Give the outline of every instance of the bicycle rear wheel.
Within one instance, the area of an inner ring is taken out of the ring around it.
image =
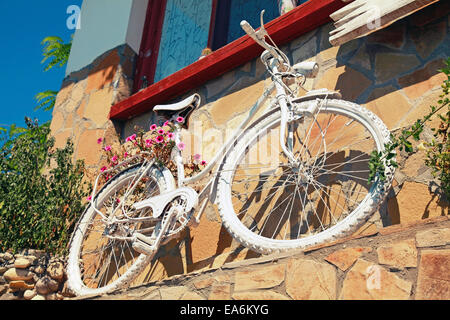
[[[363,224],[378,207],[385,196],[393,177],[393,168],[386,166],[386,181],[382,181],[377,177],[371,186],[368,182],[370,153],[374,150],[381,151],[389,140],[390,134],[386,127],[376,115],[359,105],[341,100],[327,100],[315,116],[300,115],[288,124],[293,135],[288,136],[284,133],[292,152],[299,161],[301,166],[296,166],[290,163],[279,146],[280,136],[280,121],[281,111],[277,109],[267,116],[260,119],[254,127],[243,134],[233,150],[229,152],[221,170],[218,187],[218,207],[224,225],[235,239],[255,251],[265,253],[307,247],[329,241],[350,234]],[[302,110],[304,105],[298,104],[298,110]]]
[[[128,286],[149,262],[150,256],[136,252],[133,248],[130,241],[117,239],[121,236],[126,237],[132,235],[137,229],[141,233],[149,235],[155,227],[155,222],[147,222],[118,224],[107,227],[99,214],[89,205],[83,214],[75,229],[70,243],[67,272],[69,288],[77,295],[102,294],[114,291]],[[140,174],[139,170],[142,166],[138,164],[127,169],[118,174],[105,185],[95,197],[94,201],[98,210],[107,217],[124,201],[124,210],[115,210],[115,218],[124,219],[124,211],[131,217],[143,217],[151,215],[151,209],[139,210],[134,210],[131,204],[176,188],[173,178],[168,169],[160,169],[155,166],[151,167],[147,173],[138,183],[133,192],[124,200],[125,194],[136,182]]]

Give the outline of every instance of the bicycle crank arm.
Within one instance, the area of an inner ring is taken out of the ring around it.
[[[143,254],[150,255],[154,255],[158,249],[160,245],[163,238],[167,232],[172,221],[177,214],[176,210],[172,209],[168,213],[163,219],[163,220],[158,231],[156,231],[157,235],[156,237],[148,237],[140,233],[136,233],[133,238],[132,244],[132,248],[136,251]]]

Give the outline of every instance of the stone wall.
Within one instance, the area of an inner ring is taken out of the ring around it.
[[[450,221],[448,217],[439,217],[414,223],[387,227],[374,234],[359,236],[354,236],[304,251],[282,255],[273,255],[226,264],[195,272],[185,276],[174,276],[162,281],[153,282],[106,296],[84,296],[75,299],[112,300],[337,300],[450,300],[450,279],[448,271],[450,267]]]
[[[135,53],[126,44],[108,51],[98,58],[89,66],[66,77],[58,94],[53,112],[51,126],[51,132],[56,141],[56,148],[63,146],[68,138],[72,139],[75,146],[74,159],[84,159],[87,169],[88,177],[92,180],[96,173],[101,159],[101,146],[97,144],[97,139],[106,136],[111,143],[119,143],[119,137],[116,133],[120,132],[108,118],[111,105],[130,95],[133,84],[133,79],[135,59]]]
[[[344,99],[362,104],[379,116],[394,134],[428,113],[430,104],[435,104],[442,91],[440,85],[447,78],[436,70],[444,66],[444,60],[450,55],[449,4],[438,3],[369,36],[349,42],[339,47],[331,47],[328,41],[329,33],[333,28],[331,24],[325,25],[293,41],[282,48],[294,63],[306,60],[316,61],[322,67],[317,79],[308,80],[305,86],[308,90],[322,88],[339,90]],[[189,130],[184,132],[184,140],[192,142],[193,147],[184,151],[186,157],[198,152],[207,161],[211,159],[230,134],[242,121],[250,108],[270,83],[262,63],[256,59],[196,89],[201,96],[203,102],[199,109],[190,117]],[[379,210],[356,234],[369,233],[389,225],[412,222],[431,217],[449,215],[448,202],[440,197],[436,182],[430,171],[424,164],[424,152],[409,156],[401,152],[397,158],[400,166],[395,175],[394,187]],[[215,266],[230,261],[241,260],[257,256],[257,254],[241,249],[222,226],[218,211],[212,206],[208,206],[199,226],[182,235],[180,243],[173,243],[164,248],[160,257],[144,274],[145,281],[162,279],[175,274],[188,273],[206,266]],[[147,128],[158,120],[153,111],[126,122],[124,129],[126,137],[131,134],[135,125]],[[432,133],[428,125],[423,135],[424,140],[431,141]],[[202,145],[195,142],[202,140]],[[431,125],[437,125],[435,120]]]
[[[327,40],[333,25],[327,24],[301,37],[282,47],[294,63],[305,60],[317,61],[321,68],[318,78],[306,82],[306,89],[324,88],[339,90],[345,99],[362,104],[379,116],[394,133],[400,130],[428,112],[430,104],[435,103],[440,93],[440,85],[445,77],[437,71],[450,54],[449,5],[441,1],[366,37],[349,42],[339,47],[332,47]],[[147,128],[158,119],[152,111],[126,122],[121,128],[117,128],[106,118],[111,105],[129,94],[134,55],[128,47],[120,47],[106,53],[95,61],[90,67],[72,74],[65,80],[54,110],[52,125],[52,132],[60,146],[68,136],[74,139],[76,147],[76,158],[86,159],[90,177],[94,176],[101,163],[101,152],[96,140],[103,136],[110,145],[118,145],[118,133],[124,137],[132,133],[135,124]],[[200,108],[191,115],[189,130],[184,132],[184,140],[202,139],[203,147],[197,151],[208,161],[224,140],[226,133],[237,126],[270,82],[258,58],[209,82],[195,90],[201,95],[203,102]],[[216,268],[230,262],[255,258],[260,256],[241,247],[223,228],[216,207],[208,206],[199,227],[185,230],[178,241],[172,241],[160,250],[157,257],[135,283],[143,283],[156,281],[206,268]],[[387,200],[368,222],[355,235],[365,235],[380,231],[386,226],[416,222],[423,219],[449,215],[448,202],[440,197],[436,182],[423,161],[425,155],[418,153],[413,155],[399,154],[400,167],[395,176],[394,186]],[[424,133],[424,140],[431,140],[431,132],[428,127]],[[193,154],[193,150],[186,149],[186,156]]]

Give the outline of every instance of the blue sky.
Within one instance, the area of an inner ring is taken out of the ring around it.
[[[0,5],[0,38],[2,43],[0,53],[0,87],[2,91],[0,125],[10,125],[14,123],[20,126],[24,126],[24,117],[38,118],[41,123],[51,119],[51,112],[34,111],[36,104],[35,95],[41,91],[52,90],[59,91],[63,80],[65,72],[64,68],[56,68],[47,72],[43,72],[41,41],[48,36],[59,36],[67,43],[74,31],[68,28],[66,22],[70,15],[66,13],[69,5],[77,5],[81,7],[82,0],[46,0],[32,1],[26,0],[7,1],[1,0]]]

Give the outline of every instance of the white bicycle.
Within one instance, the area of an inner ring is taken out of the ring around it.
[[[357,104],[341,100],[339,93],[324,89],[310,91],[298,98],[296,91],[307,77],[314,77],[319,69],[315,63],[305,62],[292,66],[286,56],[272,41],[264,28],[262,11],[260,28],[257,32],[244,20],[241,25],[248,35],[265,49],[260,58],[274,81],[250,110],[246,118],[203,171],[186,178],[181,150],[174,150],[174,161],[177,167],[177,182],[170,170],[145,157],[108,181],[98,193],[94,187],[92,200],[80,219],[71,238],[67,272],[69,288],[78,295],[107,293],[128,286],[150,262],[160,246],[177,236],[184,228],[198,224],[208,202],[217,204],[223,224],[232,236],[244,246],[262,254],[308,247],[351,234],[367,220],[384,199],[393,177],[394,169],[386,164],[385,181],[376,177],[372,184],[368,184],[370,154],[374,150],[381,151],[390,138],[390,132],[376,115]],[[156,106],[154,110],[173,120],[182,115],[185,119],[200,103],[200,96],[196,94],[179,103]],[[200,192],[196,192],[191,186],[211,173],[211,177]],[[174,133],[176,141],[180,142],[180,129]],[[276,93],[271,103],[266,103],[272,92]],[[251,121],[260,110],[262,115]]]

